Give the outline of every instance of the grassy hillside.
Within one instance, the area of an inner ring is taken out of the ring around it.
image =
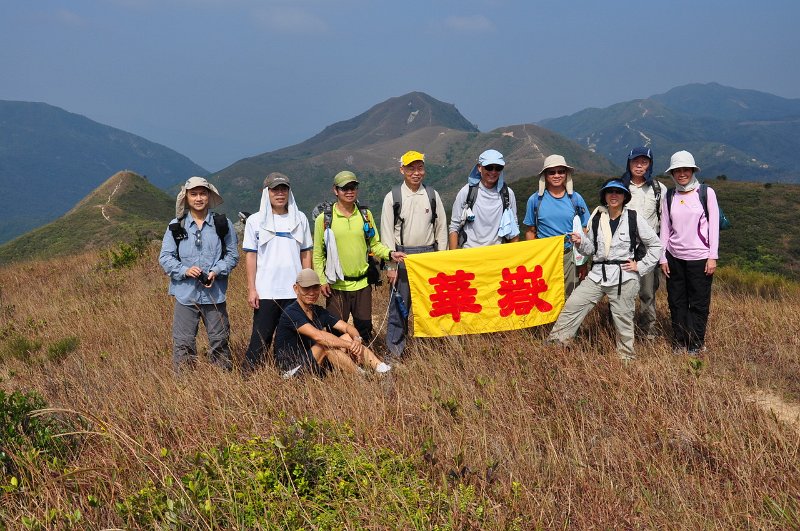
[[[386,379],[337,376],[286,381],[269,369],[245,379],[203,365],[194,373],[175,379],[170,368],[172,305],[154,248],[132,269],[99,271],[96,253],[0,268],[0,429],[0,521],[10,529],[309,529],[708,529],[791,529],[800,527],[800,469],[797,464],[800,364],[797,335],[800,298],[796,287],[777,301],[752,295],[746,285],[715,281],[705,358],[693,361],[674,354],[663,340],[637,344],[638,360],[626,367],[617,362],[606,310],[591,315],[580,338],[568,352],[543,343],[541,330],[409,342],[409,359]],[[247,344],[253,312],[246,303],[245,274],[241,267],[232,274],[228,300],[234,353],[240,358]],[[375,293],[375,321],[381,335],[388,295],[385,286]],[[657,310],[666,327],[666,302],[660,290]],[[31,420],[25,412],[46,408]]]
[[[174,215],[174,200],[139,175],[126,171],[117,173],[81,201],[62,217],[0,246],[0,264],[32,258],[76,254],[87,250],[107,247],[120,242],[130,242],[139,237],[160,239],[168,222]]]
[[[788,184],[752,183],[713,179],[705,182],[716,191],[722,208],[732,223],[733,227],[720,233],[720,265],[732,265],[747,270],[782,275],[795,280],[800,280],[800,228],[796,222],[797,206],[800,202],[800,185]],[[592,211],[599,201],[598,192],[601,184],[607,177],[580,175],[574,178],[575,188],[585,198]],[[538,181],[531,177],[513,183],[513,188],[517,196],[517,204],[520,222],[524,217],[527,199],[538,187]],[[661,182],[669,188],[675,186],[670,178],[662,178]]]

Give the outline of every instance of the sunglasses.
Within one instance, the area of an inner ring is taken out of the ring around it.
[[[496,164],[490,164],[482,167],[488,171],[494,172],[498,172],[503,171],[504,167],[504,166]]]
[[[561,169],[557,170],[548,170],[547,173],[548,176],[559,175],[566,175],[567,171],[566,169]]]
[[[354,191],[358,189],[358,184],[352,183],[351,183],[341,187],[337,187],[340,191],[347,192],[349,192]]]
[[[606,194],[610,194],[625,195],[625,191],[622,190],[617,188],[610,188],[605,191]]]

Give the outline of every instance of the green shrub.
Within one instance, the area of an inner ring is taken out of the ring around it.
[[[389,450],[357,447],[352,433],[346,426],[304,420],[282,427],[280,433],[266,439],[258,437],[242,442],[235,442],[195,455],[191,470],[182,476],[180,487],[167,475],[158,485],[150,483],[116,504],[117,513],[130,525],[154,528],[171,527],[182,529],[207,527],[235,529],[273,527],[282,529],[359,527],[428,528],[436,526],[449,527],[448,520],[463,509],[450,501],[446,492],[431,485],[421,470],[421,459],[404,457]],[[463,511],[470,521],[483,516],[485,507],[477,500],[470,499]]]
[[[74,336],[69,336],[49,345],[47,351],[47,356],[50,361],[60,361],[78,348],[80,342],[78,337]]]
[[[31,355],[40,349],[42,345],[40,341],[31,340],[18,333],[12,332],[3,342],[2,347],[0,347],[0,362],[10,358],[14,358],[26,361],[30,360]]]
[[[24,455],[49,459],[55,458],[60,459],[65,458],[74,447],[75,439],[58,435],[68,432],[73,432],[75,428],[74,424],[61,418],[40,416],[33,417],[30,413],[48,407],[43,398],[35,392],[23,393],[16,391],[9,394],[0,389],[0,478],[15,474],[18,468],[11,455]]]
[[[133,267],[139,258],[144,255],[147,249],[149,240],[147,236],[143,234],[139,234],[133,242],[129,243],[124,242],[119,244],[117,250],[111,249],[101,253],[101,267],[108,269],[120,269]]]

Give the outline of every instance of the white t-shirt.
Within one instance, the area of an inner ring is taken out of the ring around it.
[[[257,263],[255,284],[259,299],[295,299],[296,295],[293,288],[297,275],[302,268],[300,258],[300,250],[309,250],[314,246],[306,216],[300,212],[303,241],[299,243],[290,233],[291,227],[288,214],[273,214],[276,234],[270,241],[263,245],[259,245],[259,236],[261,221],[260,212],[250,216],[247,220],[244,233],[243,248],[244,252],[257,252]]]

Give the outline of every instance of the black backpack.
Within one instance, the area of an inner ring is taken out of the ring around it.
[[[400,225],[400,245],[404,245],[403,236],[403,232],[405,220],[400,215],[402,204],[401,184],[395,185],[392,189],[393,210],[394,218],[394,226],[396,227],[399,221]],[[431,218],[430,222],[433,227],[438,216],[437,212],[435,196],[435,190],[431,187],[421,184],[428,196],[431,210]]]
[[[537,228],[537,232],[538,234],[539,218],[538,213],[544,194],[539,194],[537,193],[534,197],[534,223]],[[574,209],[575,215],[581,218],[585,211],[583,207],[578,204],[577,200],[574,196],[574,194],[567,194],[569,198],[572,203]]]
[[[462,248],[464,243],[466,240],[466,236],[464,228],[467,222],[473,222],[463,217],[463,213],[467,208],[471,209],[474,205],[477,197],[479,183],[469,185],[468,193],[464,203],[462,206],[462,219],[458,233],[458,248]],[[499,192],[500,193],[503,206],[503,212],[509,208],[510,204],[510,199],[508,189],[508,187],[505,182]]]
[[[635,210],[628,209],[628,219],[630,239],[630,252],[632,253],[634,261],[639,261],[645,256],[647,251],[645,246],[639,236],[638,231],[637,214]],[[592,218],[591,223],[593,234],[593,242],[596,254],[597,252],[597,236],[600,218],[600,213],[598,213]]]
[[[224,259],[227,251],[225,243],[225,239],[229,233],[228,218],[223,213],[218,214],[214,213],[213,216],[215,231],[221,243],[221,252],[220,259]],[[176,257],[180,262],[179,242],[188,238],[188,233],[184,227],[183,222],[187,215],[185,212],[176,222],[169,224],[168,228],[171,232],[176,245]]]

